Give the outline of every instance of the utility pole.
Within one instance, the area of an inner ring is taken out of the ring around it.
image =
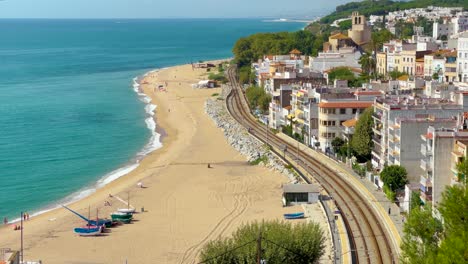
[[[267,148],[269,146],[268,143],[268,129],[269,121],[267,118],[266,125],[266,142]]]
[[[257,264],[261,264],[262,260],[262,248],[261,244],[262,240],[262,234],[260,230],[259,235],[259,236],[257,240]]]
[[[21,230],[20,228],[21,244],[21,256],[20,260],[21,258],[21,263],[25,262],[24,261],[24,257],[23,244],[23,232],[24,226],[23,228],[24,222],[23,220],[24,216],[24,212],[21,212],[21,218],[20,222],[21,224],[20,226]]]

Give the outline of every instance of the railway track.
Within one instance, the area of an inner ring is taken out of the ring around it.
[[[358,191],[347,183],[339,174],[317,160],[317,159],[298,149],[298,151],[293,153],[285,150],[285,154],[292,158],[297,158],[296,163],[316,179],[329,194],[332,195],[340,211],[348,233],[353,263],[398,263],[398,257],[395,249],[391,242],[390,233],[386,231],[376,210],[371,206],[370,202]],[[244,95],[240,86],[237,81],[235,67],[230,67],[227,71],[227,75],[231,85],[231,91],[226,100],[228,110],[233,117],[241,124],[245,127],[249,128],[250,133],[260,140],[267,143],[277,152],[284,149],[292,150],[296,147],[272,133],[267,135],[265,126],[261,125],[251,114]],[[311,181],[307,176],[301,175],[305,182],[310,183]]]

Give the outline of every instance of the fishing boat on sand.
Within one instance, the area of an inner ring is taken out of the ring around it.
[[[300,212],[301,213],[296,213],[284,214],[284,218],[287,219],[299,219],[304,218],[304,213]]]
[[[112,225],[112,220],[107,219],[103,219],[91,220],[78,213],[67,207],[63,205],[61,206],[63,207],[76,215],[88,223],[88,225],[103,226],[104,226],[107,228],[111,227]]]
[[[131,213],[115,212],[111,214],[111,217],[113,221],[125,223],[130,223],[133,218],[133,214]]]
[[[84,227],[74,228],[74,232],[77,234],[81,236],[95,236],[99,235],[102,231],[102,227],[100,226],[87,226],[89,227]]]
[[[126,194],[128,194],[127,197],[127,208],[119,208],[117,211],[121,213],[124,213],[131,214],[135,213],[136,209],[131,206],[130,205],[129,193]]]

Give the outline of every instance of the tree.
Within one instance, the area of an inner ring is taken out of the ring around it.
[[[457,176],[459,182],[464,182],[466,185],[466,177],[468,174],[468,159],[465,157],[464,157],[461,162],[458,163],[456,167],[458,172]]]
[[[345,20],[338,23],[338,24],[341,31],[345,31],[346,30],[351,29],[352,25],[352,21],[350,20]]]
[[[386,186],[390,187],[391,191],[394,192],[399,189],[405,186],[406,183],[408,182],[407,177],[407,172],[405,168],[401,166],[397,165],[391,165],[389,166],[385,166],[381,173],[380,174],[381,180],[383,181]]]
[[[453,186],[447,187],[442,194],[442,199],[437,208],[440,214],[442,221],[434,217],[430,203],[424,207],[414,207],[411,211],[408,220],[405,224],[403,242],[401,246],[402,250],[401,261],[403,264],[436,263],[449,264],[468,263],[468,229],[468,191],[465,183],[463,183]]]
[[[351,141],[351,146],[355,154],[359,161],[366,161],[370,159],[371,153],[373,147],[373,143],[372,139],[373,133],[372,129],[373,125],[373,118],[372,120],[373,108],[371,107],[366,109],[363,113],[359,118],[356,124],[355,132]]]
[[[343,139],[339,137],[335,137],[332,141],[331,144],[333,148],[334,153],[338,153],[340,148],[346,143]]]
[[[404,75],[406,74],[404,72],[400,72],[396,70],[394,70],[389,73],[389,74],[393,81],[394,80],[395,80]]]
[[[235,232],[231,238],[219,238],[208,243],[202,248],[200,258],[201,262],[210,264],[221,263],[239,263],[252,264],[257,263],[257,241],[261,238],[262,253],[261,257],[268,263],[317,263],[324,252],[324,243],[325,239],[319,225],[315,223],[298,223],[293,225],[289,222],[271,221],[265,222],[255,222],[242,226]]]
[[[384,43],[385,43],[391,40],[392,39],[394,39],[394,35],[387,29],[380,29],[382,30],[372,32],[371,38],[371,42],[373,49],[373,50],[375,53],[380,50],[382,49]]]
[[[427,205],[421,208],[417,207],[412,210],[404,226],[404,234],[401,247],[402,249],[401,262],[404,264],[424,264],[428,263],[435,264],[435,260],[442,231],[442,226],[441,222],[432,216],[431,205]]]
[[[366,53],[362,54],[359,60],[359,64],[360,64],[363,71],[365,73],[368,75],[375,71],[374,70],[376,65],[376,61],[375,60],[370,52],[364,52]]]
[[[347,67],[336,67],[329,72],[328,77],[329,83],[334,82],[334,80],[346,80],[349,82],[350,82],[356,79],[356,78],[353,72]]]
[[[267,94],[263,88],[261,87],[256,86],[252,86],[246,89],[246,96],[250,106],[253,109],[260,109],[263,111],[267,111],[269,107],[269,104],[271,100],[271,95]]]
[[[462,184],[447,188],[447,189],[442,195],[442,200],[439,206],[439,211],[444,220],[444,238],[441,244],[437,260],[438,263],[468,263],[468,190],[465,182],[462,182]]]

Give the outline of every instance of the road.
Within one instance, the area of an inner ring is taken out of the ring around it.
[[[381,219],[369,200],[332,169],[323,164],[316,158],[309,155],[292,145],[278,137],[273,133],[268,133],[266,127],[258,122],[250,112],[248,104],[242,91],[241,87],[238,83],[236,73],[236,67],[232,66],[227,70],[227,74],[232,90],[226,100],[228,110],[235,119],[246,128],[250,128],[250,133],[259,139],[271,146],[273,151],[283,154],[283,150],[287,147],[284,154],[289,157],[295,159],[300,166],[317,180],[328,193],[332,195],[340,211],[349,235],[353,263],[398,263],[397,245],[393,245],[390,233],[384,226]],[[305,182],[311,183],[310,176],[302,176]]]

